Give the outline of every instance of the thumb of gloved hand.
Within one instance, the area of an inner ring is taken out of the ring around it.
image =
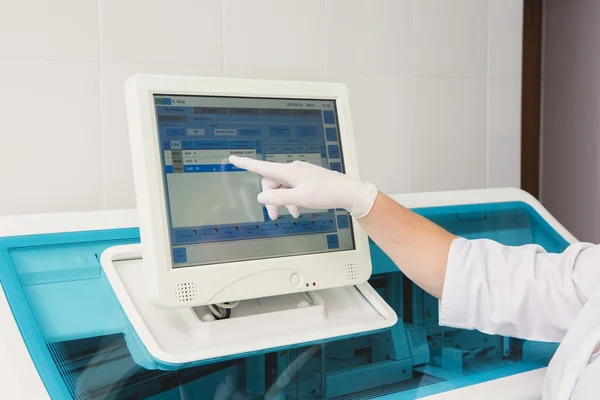
[[[263,176],[263,192],[259,194],[258,201],[270,208],[269,213],[272,218],[278,214],[272,211],[274,207],[286,206],[290,207],[294,206],[317,209],[324,209],[341,208],[347,210],[354,218],[362,218],[370,212],[378,193],[377,189],[374,185],[357,180],[335,171],[330,170],[308,163],[297,161],[287,164],[275,163],[235,156],[231,156],[229,160],[234,166]],[[292,214],[296,214],[295,210],[291,209]]]

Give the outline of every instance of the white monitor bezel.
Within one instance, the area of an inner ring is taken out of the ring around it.
[[[172,268],[171,246],[160,154],[161,149],[159,140],[153,95],[157,94],[168,95],[231,96],[236,97],[335,100],[337,117],[346,174],[355,178],[359,177],[347,90],[343,84],[268,81],[239,79],[152,75],[136,75],[127,80],[125,87],[133,167],[140,232],[144,261],[156,273],[158,303],[168,307],[194,306],[322,289],[360,284],[366,282],[371,274],[371,262],[367,235],[357,222],[353,220],[355,250],[342,251],[215,264],[192,267]],[[293,287],[290,282],[290,275],[297,272],[303,281],[300,287]]]

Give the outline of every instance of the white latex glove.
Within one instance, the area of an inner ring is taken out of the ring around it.
[[[259,194],[258,201],[266,206],[271,219],[275,220],[278,216],[278,207],[286,206],[292,215],[297,217],[299,213],[298,207],[318,209],[322,210],[340,208],[344,209],[357,219],[365,216],[370,212],[378,193],[377,189],[374,185],[356,180],[338,172],[319,167],[312,164],[298,161],[287,164],[275,163],[235,156],[230,156],[230,162],[237,167],[263,176],[263,192]]]

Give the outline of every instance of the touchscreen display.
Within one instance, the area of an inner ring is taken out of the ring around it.
[[[261,177],[247,171],[237,169],[227,161],[231,154],[279,163],[288,163],[299,160],[342,172],[344,165],[335,101],[323,100],[154,95],[154,100],[161,151],[161,159],[170,232],[171,250],[174,268],[229,262],[316,253],[350,250],[355,249],[352,222],[348,212],[334,209],[326,210],[301,209],[300,218],[294,218],[282,207],[278,220],[271,221],[266,210],[256,199],[261,189]]]

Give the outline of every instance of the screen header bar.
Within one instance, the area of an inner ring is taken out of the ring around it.
[[[250,98],[219,97],[203,96],[179,96],[159,95],[154,95],[155,105],[160,106],[179,106],[205,108],[243,108],[266,109],[315,110],[333,110],[335,107],[335,100],[317,100],[295,99]]]

